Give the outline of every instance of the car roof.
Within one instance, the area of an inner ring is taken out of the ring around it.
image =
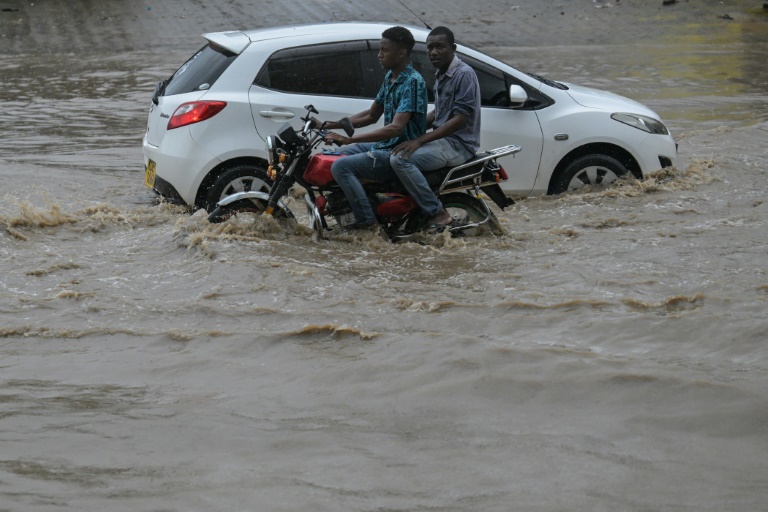
[[[382,32],[388,28],[397,25],[392,23],[356,22],[335,22],[329,23],[271,27],[250,30],[207,33],[202,35],[205,39],[234,53],[239,54],[251,43],[277,39],[312,39],[323,40],[327,37],[333,36],[333,40],[379,39]],[[418,27],[404,26],[411,31],[417,41],[425,41],[429,31]]]

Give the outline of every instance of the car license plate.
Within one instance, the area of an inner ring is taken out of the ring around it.
[[[155,181],[156,177],[156,164],[153,160],[149,159],[147,164],[145,168],[145,177],[144,184],[150,188],[154,188]]]

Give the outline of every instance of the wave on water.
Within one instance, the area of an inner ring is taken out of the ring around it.
[[[394,301],[395,307],[402,310],[406,310],[416,312],[426,312],[431,313],[440,312],[451,308],[455,306],[460,306],[456,302],[448,300],[436,301],[420,300],[416,300],[408,298],[399,298]]]
[[[381,335],[381,333],[375,332],[365,332],[359,329],[345,325],[341,326],[329,323],[320,325],[314,324],[307,325],[297,330],[291,331],[284,333],[284,337],[304,336],[327,335],[335,339],[350,336],[357,336],[363,341],[367,341],[375,338]]]
[[[613,305],[609,302],[599,300],[577,299],[550,304],[540,304],[522,301],[507,301],[494,305],[495,308],[506,311],[515,310],[544,310],[575,309],[582,308],[597,309]]]
[[[692,296],[679,295],[670,297],[660,302],[651,303],[642,301],[638,299],[626,298],[620,301],[633,310],[644,312],[655,312],[663,315],[672,314],[699,309],[703,305],[705,298],[705,294],[699,293]]]
[[[696,310],[702,307],[706,297],[702,292],[691,296],[679,295],[670,297],[658,302],[648,302],[634,298],[620,298],[619,302],[634,311],[655,313],[663,315],[673,314]],[[589,299],[577,299],[549,304],[540,304],[523,301],[507,301],[495,304],[494,308],[504,311],[519,310],[567,310],[583,308],[592,309],[608,308],[617,304],[609,301]]]
[[[0,339],[5,338],[13,338],[17,337],[32,338],[65,339],[79,339],[92,336],[101,336],[119,334],[135,336],[143,336],[146,334],[128,329],[104,328],[76,329],[60,328],[52,328],[32,326],[16,326],[0,328]]]
[[[609,186],[601,188],[585,187],[578,191],[563,195],[555,196],[544,196],[545,200],[551,197],[551,200],[569,202],[576,200],[603,198],[637,197],[662,192],[672,192],[684,190],[689,190],[714,181],[718,178],[708,171],[718,164],[713,158],[706,158],[691,162],[684,171],[675,167],[670,167],[654,171],[642,180],[634,178],[626,178],[618,180]]]
[[[53,227],[65,224],[72,224],[77,222],[77,218],[70,214],[63,212],[58,204],[49,203],[47,208],[37,207],[26,200],[18,204],[19,210],[19,214],[14,217],[6,217],[0,218],[9,228],[22,227]]]
[[[43,276],[53,274],[60,271],[64,270],[79,269],[83,266],[73,262],[67,262],[65,263],[58,263],[43,269],[38,269],[26,272],[26,275],[31,276]]]
[[[164,336],[173,341],[187,342],[202,337],[218,338],[232,335],[232,333],[219,330],[183,330],[175,328],[166,330],[155,331],[126,328],[108,327],[78,328],[54,328],[42,326],[19,325],[21,326],[0,327],[0,339],[7,338],[67,339],[102,338],[106,336],[122,335],[133,337],[149,337]],[[368,339],[363,336],[361,333],[361,339]]]
[[[30,237],[23,231],[38,228],[50,228],[68,225],[75,225],[80,231],[100,231],[109,226],[149,227],[170,222],[176,219],[185,212],[183,208],[162,202],[156,205],[129,209],[121,209],[106,202],[88,206],[71,212],[64,211],[61,205],[47,198],[45,206],[39,206],[32,203],[28,200],[20,200],[6,197],[6,202],[15,206],[17,211],[13,213],[0,213],[0,224],[4,224],[8,233],[18,239],[26,241]]]

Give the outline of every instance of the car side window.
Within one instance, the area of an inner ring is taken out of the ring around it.
[[[472,58],[462,54],[458,54],[459,58],[474,69],[479,81],[481,96],[481,107],[508,107],[508,89],[503,73]],[[418,42],[411,53],[411,64],[424,78],[428,88],[429,103],[434,103],[435,68],[430,61],[427,54],[426,45]]]
[[[478,78],[481,94],[481,105],[484,107],[491,107],[502,108],[509,107],[509,98],[508,87],[503,72],[497,69],[482,63],[466,55],[459,54],[459,58],[473,68]]]
[[[416,43],[411,53],[411,64],[417,72],[421,74],[425,81],[427,87],[428,99],[429,103],[434,103],[434,97],[435,69],[429,60],[427,54],[425,43]],[[377,56],[380,46],[379,40],[370,40],[368,42],[370,49],[370,55],[374,62],[377,62]],[[376,70],[376,79],[380,88],[386,73],[379,64]]]
[[[276,52],[269,58],[256,77],[255,84],[266,88],[289,93],[310,94],[368,98],[373,98],[375,93],[368,84],[373,71],[365,42],[358,41],[307,46],[287,49]]]
[[[436,80],[435,73],[436,70],[429,59],[427,54],[426,45],[422,43],[416,43],[411,54],[411,64],[422,76],[426,82],[428,94],[428,100],[430,103],[434,103],[434,85]]]
[[[515,110],[537,110],[548,106],[554,103],[552,99],[539,91],[494,67],[462,54],[458,54],[460,58],[475,70],[480,85],[483,107],[498,108],[510,108],[509,101],[509,86],[518,85],[524,88],[528,95],[528,99],[522,107],[516,107]]]

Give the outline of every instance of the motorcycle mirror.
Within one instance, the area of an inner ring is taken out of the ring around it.
[[[312,104],[311,104],[304,107],[307,111],[312,113],[316,115],[320,114],[319,113]]]
[[[349,138],[353,136],[355,131],[349,118],[348,117],[344,117],[338,121],[341,126]]]

